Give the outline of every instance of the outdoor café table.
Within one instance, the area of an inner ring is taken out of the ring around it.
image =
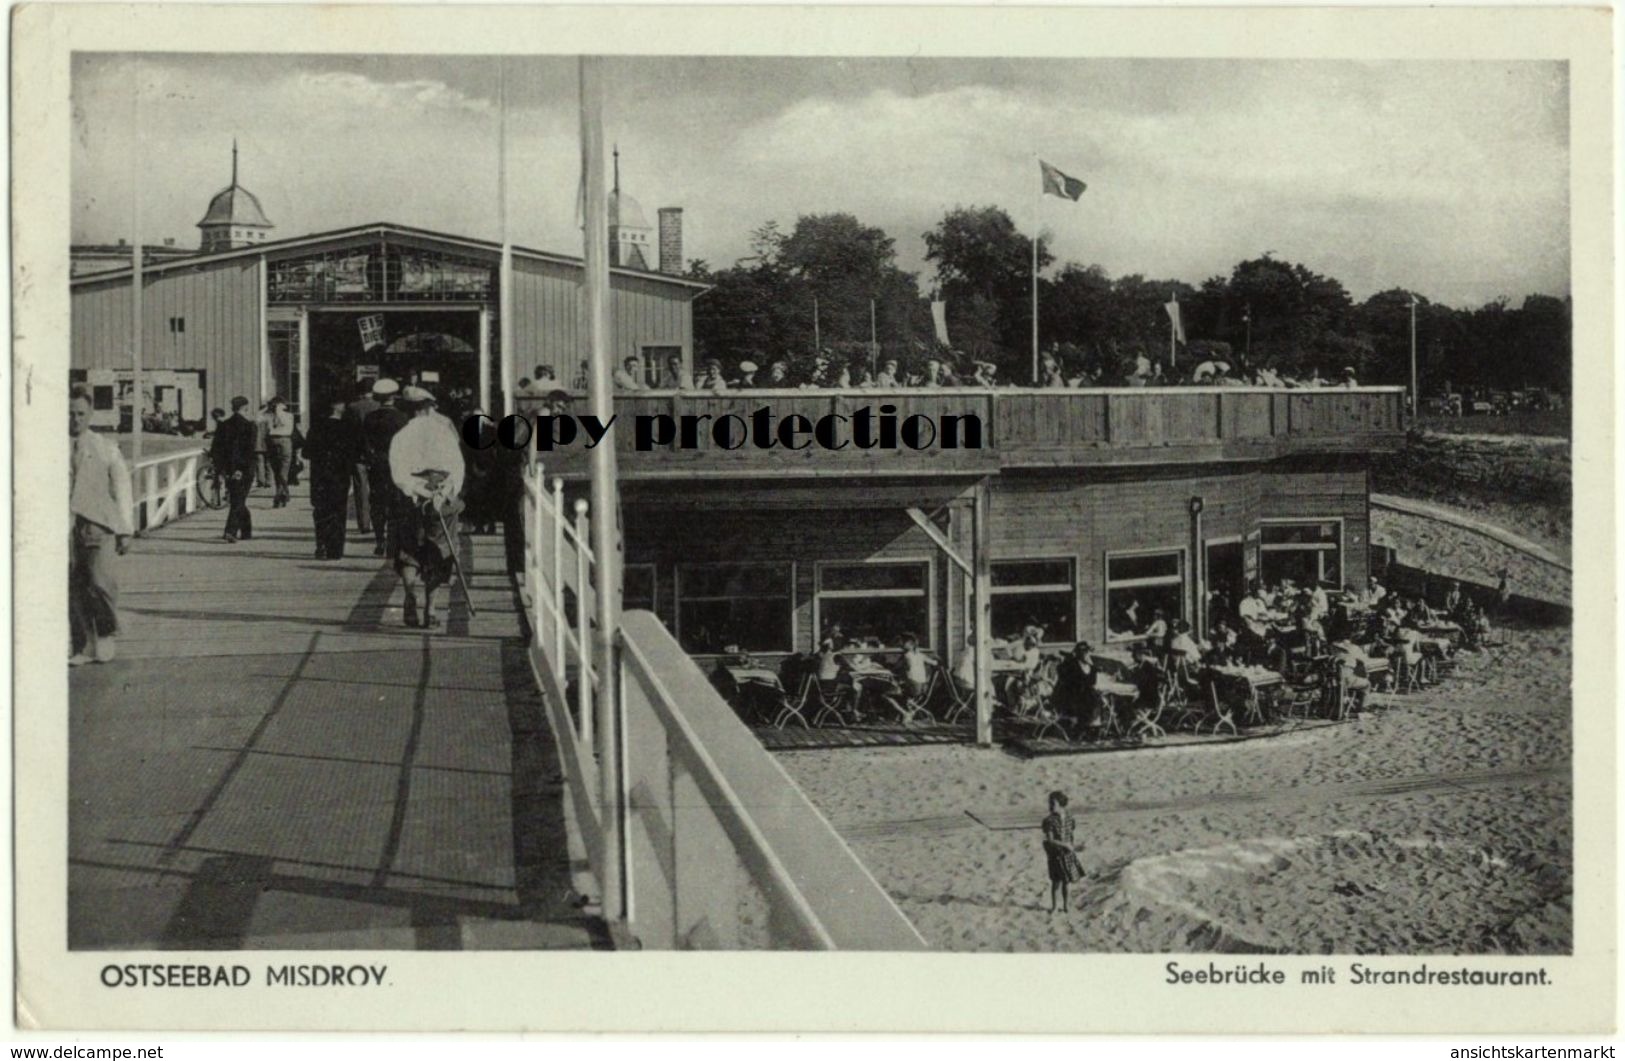
[[[747,685],[757,685],[764,686],[775,692],[783,692],[782,685],[778,674],[771,669],[755,666],[728,666],[724,669],[742,689]]]
[[[1012,703],[1012,697],[1008,691],[1011,682],[1027,673],[1026,665],[1022,660],[997,657],[993,657],[991,668],[991,676],[996,696],[1002,702],[1008,704]]]
[[[1462,626],[1452,621],[1440,621],[1422,625],[1417,628],[1419,634],[1423,635],[1424,640],[1430,640],[1446,642],[1453,649],[1461,638],[1463,633]]]
[[[897,676],[890,670],[864,653],[847,660],[848,669],[857,692],[857,698],[853,709],[860,714],[864,713],[865,693],[870,697],[894,697],[900,693]]]
[[[1246,667],[1227,666],[1209,668],[1214,675],[1238,684],[1244,690],[1242,705],[1246,712],[1246,725],[1262,725],[1266,720],[1263,704],[1258,694],[1262,690],[1277,688],[1284,685],[1285,679],[1282,674],[1262,667]]]
[[[1138,699],[1139,691],[1137,687],[1104,675],[1096,670],[1095,689],[1102,699],[1104,720],[1103,735],[1117,735],[1140,736],[1146,735],[1146,731],[1155,728],[1160,734],[1160,728],[1143,716],[1125,722],[1123,718],[1123,707],[1132,703]]]
[[[744,665],[724,665],[723,670],[732,684],[733,697],[743,708],[762,720],[767,721],[784,699],[784,691],[778,674],[773,670],[754,664]]]

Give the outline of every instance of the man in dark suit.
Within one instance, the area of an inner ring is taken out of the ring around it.
[[[409,418],[395,403],[401,387],[395,380],[381,379],[372,387],[372,395],[381,405],[367,415],[363,424],[363,438],[369,470],[369,506],[376,546],[374,556],[384,556],[388,550],[390,513],[395,504],[395,488],[389,466],[389,452],[394,437],[406,424]]]
[[[252,523],[246,500],[254,485],[259,429],[257,423],[245,414],[250,402],[246,397],[238,396],[231,400],[233,414],[219,425],[212,442],[211,455],[216,471],[226,479],[230,507],[222,539],[229,543],[252,538]]]
[[[342,399],[333,399],[328,417],[313,422],[306,440],[306,451],[310,464],[310,496],[316,539],[315,558],[321,560],[343,559],[346,533],[346,497],[361,451],[361,429],[345,416],[346,406]]]
[[[372,530],[369,499],[369,469],[366,453],[358,449],[357,458],[352,470],[349,488],[355,499],[355,510],[358,530],[365,534]],[[372,393],[375,381],[371,379],[359,381],[356,397],[346,407],[345,420],[352,425],[355,436],[359,438],[363,433],[366,418],[380,407],[379,402],[374,399]]]

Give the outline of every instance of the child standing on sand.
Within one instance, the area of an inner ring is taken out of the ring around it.
[[[1073,845],[1075,821],[1065,809],[1069,801],[1064,792],[1056,790],[1049,794],[1049,813],[1042,823],[1043,841],[1051,887],[1051,914],[1055,913],[1057,897],[1063,911],[1070,911],[1068,889],[1070,884],[1079,881],[1084,873]]]

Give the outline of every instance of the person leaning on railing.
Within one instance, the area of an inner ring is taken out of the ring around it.
[[[115,655],[118,628],[117,591],[112,554],[123,555],[134,532],[129,471],[117,445],[89,429],[94,405],[87,390],[76,387],[70,399],[70,502],[71,520],[69,563],[70,666],[111,661]]]

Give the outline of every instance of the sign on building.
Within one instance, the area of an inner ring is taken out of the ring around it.
[[[358,325],[361,339],[364,350],[371,351],[374,347],[384,345],[384,319],[382,315],[369,315],[358,318]]]

